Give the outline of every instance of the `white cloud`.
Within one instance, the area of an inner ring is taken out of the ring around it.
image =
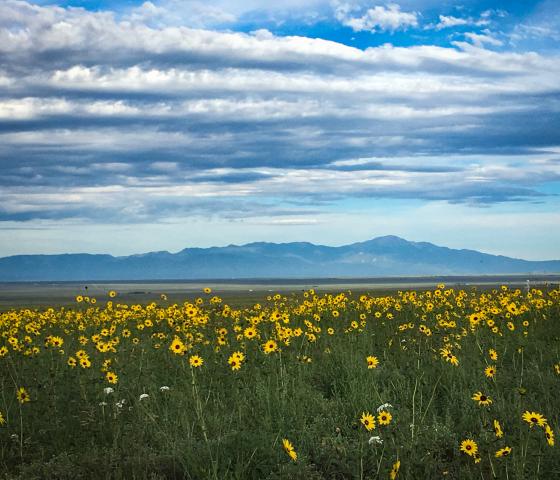
[[[206,2],[186,0],[165,0],[155,3],[148,1],[144,2],[141,6],[134,8],[126,19],[136,23],[145,24],[156,27],[177,26],[209,27],[214,25],[229,24],[235,22],[238,18],[233,14],[228,12],[217,6],[212,5]]]
[[[479,19],[477,19],[470,17],[457,17],[451,16],[439,15],[439,22],[434,25],[428,25],[427,28],[433,28],[439,30],[460,26],[470,25],[475,26],[481,26],[488,25],[492,22],[489,19],[492,13],[491,11],[487,11],[482,13]]]
[[[449,16],[439,15],[439,23],[434,27],[438,30],[446,28],[454,27],[455,26],[466,25],[470,23],[468,19]]]
[[[491,51],[502,39],[491,32],[470,32],[452,48],[428,45],[398,47],[388,44],[362,50],[335,42],[298,36],[277,36],[265,29],[244,33],[187,27],[163,7],[173,2],[147,4],[127,18],[112,13],[39,6],[8,0],[0,3],[0,54],[2,58],[0,112],[0,206],[3,219],[79,217],[91,221],[119,222],[165,221],[182,215],[200,219],[206,216],[231,221],[309,226],[310,216],[328,216],[346,200],[370,205],[376,201],[458,202],[492,205],[519,200],[551,200],[539,191],[558,176],[556,125],[560,114],[552,98],[558,95],[559,57],[550,53]],[[360,11],[339,6],[339,14],[361,29],[393,31],[419,25],[419,14],[391,5]],[[237,16],[257,6],[239,1],[233,11],[223,1],[209,4]],[[521,156],[541,148],[535,158]],[[457,17],[445,17],[449,26]],[[291,205],[280,210],[278,202]]]
[[[404,30],[410,27],[414,27],[418,26],[418,12],[403,12],[398,4],[389,4],[386,6],[376,6],[365,11],[365,13],[356,15],[353,7],[347,4],[339,4],[335,11],[335,16],[342,24],[351,28],[355,31],[369,31],[373,32],[380,31],[389,31]]]
[[[483,48],[486,44],[494,46],[502,46],[503,42],[489,34],[489,32],[481,34],[476,33],[472,32],[468,32],[463,35],[472,42],[475,46],[479,48]]]

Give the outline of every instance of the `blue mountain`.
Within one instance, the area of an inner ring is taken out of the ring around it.
[[[279,244],[263,242],[207,248],[187,248],[176,253],[162,252],[152,252],[138,255],[120,256],[84,254],[34,255],[19,255],[0,258],[0,281],[71,281],[114,280],[171,280],[273,278],[321,278],[354,277],[442,275],[537,274],[560,273],[560,260],[540,261],[531,261],[487,254],[472,250],[452,249],[425,242],[413,242],[394,236],[383,236],[368,241],[336,247],[323,246],[305,242],[283,243]]]

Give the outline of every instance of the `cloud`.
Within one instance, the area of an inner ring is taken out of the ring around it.
[[[354,6],[344,3],[337,6],[335,12],[335,16],[342,24],[351,28],[356,32],[363,31],[369,31],[371,32],[404,30],[408,28],[418,26],[418,12],[403,12],[398,4],[389,4],[386,6],[377,6],[367,9],[364,13],[356,15]]]
[[[199,1],[169,0],[164,0],[156,3],[149,1],[144,2],[141,6],[135,8],[127,15],[126,19],[134,23],[149,25],[155,27],[175,26],[208,27],[234,23],[237,19],[236,15],[222,9],[222,8]]]
[[[450,47],[423,45],[400,47],[388,44],[360,49],[332,41],[300,36],[279,36],[263,29],[248,33],[185,26],[180,10],[173,18],[173,2],[146,4],[131,13],[94,12],[7,0],[0,4],[0,214],[2,221],[77,219],[93,222],[167,222],[171,217],[221,218],[225,221],[244,220],[307,225],[309,217],[329,214],[346,201],[369,203],[377,200],[461,203],[475,206],[551,201],[550,186],[559,180],[557,125],[560,121],[559,58],[553,53],[491,51],[504,37],[486,31],[465,33],[465,40]],[[419,14],[391,4],[360,11],[339,5],[338,14],[364,29],[392,32],[418,25]],[[212,4],[209,21],[228,21],[226,3]],[[233,15],[237,18],[251,6],[238,4]]]
[[[434,25],[430,25],[429,28],[433,28],[439,30],[460,26],[464,26],[468,25],[479,26],[487,25],[491,22],[488,18],[491,12],[487,11],[482,14],[480,19],[475,19],[471,17],[458,17],[442,15],[439,15],[439,22]]]
[[[486,32],[482,34],[472,32],[468,32],[463,35],[469,40],[476,46],[480,48],[484,48],[484,45],[501,46],[503,45],[503,42],[493,36],[488,31],[484,31]]]

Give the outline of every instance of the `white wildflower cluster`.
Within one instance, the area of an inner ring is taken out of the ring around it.
[[[108,395],[114,392],[114,389],[111,387],[105,387],[103,390],[106,395]]]
[[[149,395],[145,393],[144,393],[139,396],[139,400],[141,401],[145,399],[149,398]]]
[[[162,386],[158,389],[162,392],[171,390],[170,389],[170,387],[166,386]]]
[[[368,442],[370,445],[377,444],[382,444],[383,442],[383,438],[382,440],[380,436],[372,436],[368,441]]]
[[[377,408],[377,412],[379,412],[383,410],[386,410],[394,407],[389,403],[384,403]]]

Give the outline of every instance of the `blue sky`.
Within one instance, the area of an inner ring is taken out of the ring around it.
[[[361,1],[285,0],[280,6],[259,0],[39,1],[4,0],[0,5],[0,256],[27,253],[96,252],[122,254],[257,241],[308,241],[336,246],[392,233],[413,240],[532,259],[560,258],[560,3],[555,1]]]

